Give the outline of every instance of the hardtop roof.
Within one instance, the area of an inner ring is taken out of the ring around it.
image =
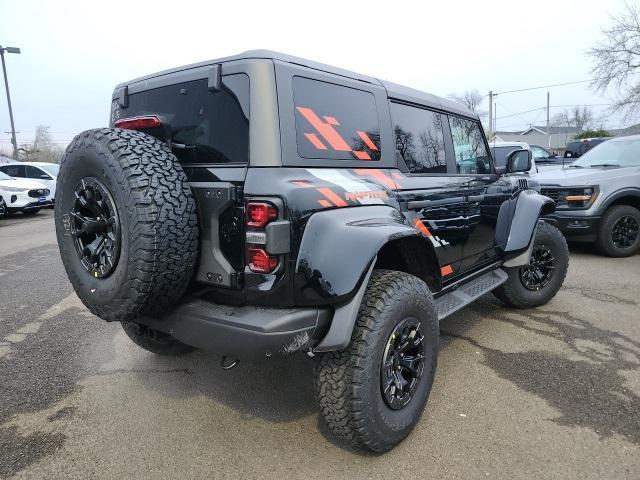
[[[386,89],[388,97],[437,109],[444,110],[460,115],[476,119],[478,118],[477,114],[462,104],[418,90],[347,70],[325,64],[278,52],[267,50],[249,50],[236,55],[195,63],[158,72],[130,80],[116,85],[117,89],[150,79],[171,74],[218,63],[223,63],[237,60],[256,59],[267,59],[289,63],[361,81],[380,86]]]

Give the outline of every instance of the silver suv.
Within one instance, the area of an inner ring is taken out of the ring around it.
[[[615,257],[623,257],[633,255],[640,247],[640,135],[612,139],[598,145],[583,155],[571,165],[561,169],[541,172],[535,177],[541,185],[541,193],[556,201],[556,211],[548,217],[556,222],[568,241],[594,242],[603,254]]]

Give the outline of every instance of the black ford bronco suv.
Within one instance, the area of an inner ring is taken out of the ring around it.
[[[197,347],[218,353],[227,369],[239,361],[257,362],[301,351],[316,357],[315,384],[322,415],[331,430],[359,447],[379,452],[389,450],[408,435],[422,415],[434,378],[439,344],[439,321],[490,291],[509,306],[528,309],[548,302],[562,285],[568,267],[568,251],[561,233],[540,217],[555,210],[553,201],[530,188],[534,183],[525,173],[531,165],[530,151],[514,150],[501,170],[494,167],[481,125],[476,114],[448,100],[356,73],[268,51],[251,51],[240,55],[174,69],[119,84],[113,93],[110,127],[81,132],[69,146],[62,161],[56,196],[56,231],[64,266],[77,294],[90,311],[104,320],[121,322],[127,335],[141,347],[158,354],[180,354]]]

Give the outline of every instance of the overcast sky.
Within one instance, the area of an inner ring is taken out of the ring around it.
[[[590,61],[584,52],[595,44],[611,13],[618,13],[624,8],[623,0],[563,0],[526,2],[502,1],[437,2],[357,1],[281,2],[197,1],[54,1],[6,0],[0,5],[0,45],[21,47],[22,55],[5,54],[19,143],[31,141],[37,124],[49,125],[56,141],[67,144],[77,132],[107,124],[112,88],[119,82],[166,68],[238,53],[247,49],[265,48],[297,55],[400,83],[442,96],[470,89],[496,92],[589,79]],[[547,116],[543,110],[517,115],[513,114],[546,105],[546,89],[497,96],[497,129],[517,130],[533,124],[544,124]],[[551,105],[602,104],[611,101],[590,91],[586,83],[551,88]],[[8,146],[10,125],[4,92],[0,92],[0,144]],[[618,128],[623,121],[606,113],[603,106],[592,107],[605,126]],[[562,108],[551,108],[552,116]]]

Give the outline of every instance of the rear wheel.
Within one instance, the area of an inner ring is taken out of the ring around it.
[[[315,366],[315,387],[323,418],[332,431],[358,448],[381,452],[389,450],[402,441],[412,430],[420,418],[426,404],[436,371],[439,342],[439,330],[436,310],[432,295],[424,281],[406,273],[386,270],[375,270],[372,275],[360,309],[349,347],[344,351],[326,353]]]
[[[146,326],[134,323],[126,322],[122,322],[123,329],[127,335],[135,344],[148,351],[160,355],[174,356],[186,354],[196,349],[181,342],[170,335],[150,328]]]
[[[596,245],[599,251],[605,255],[613,257],[624,257],[632,255],[640,249],[640,211],[632,206],[624,205],[617,205],[608,209],[605,213],[600,223]]]
[[[505,269],[509,276],[508,280],[492,292],[495,296],[508,306],[516,308],[533,308],[547,303],[554,297],[564,282],[568,267],[568,249],[566,241],[561,233],[555,226],[543,222],[538,225],[529,264],[524,266]]]

